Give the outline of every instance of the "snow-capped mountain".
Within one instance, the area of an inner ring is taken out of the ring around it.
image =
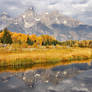
[[[12,23],[13,19],[13,18],[10,17],[7,12],[4,12],[0,13],[0,29],[2,29],[8,25]]]
[[[56,11],[43,12],[45,13],[38,14],[35,12],[35,8],[33,7],[31,7],[22,14],[16,18],[14,19],[10,18],[7,14],[5,14],[1,16],[0,17],[0,23],[6,25],[7,25],[8,29],[14,32],[19,32],[29,34],[34,34],[39,35],[46,34],[54,36],[57,40],[71,40],[69,39],[74,40],[87,40],[92,39],[92,26],[86,25],[70,17],[65,16],[59,12],[55,10]],[[3,17],[5,16],[7,15],[7,17]],[[6,23],[3,23],[4,21]],[[3,22],[1,22],[2,20]]]

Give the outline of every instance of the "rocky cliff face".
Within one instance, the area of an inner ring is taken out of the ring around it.
[[[41,14],[36,14],[34,7],[31,7],[22,14],[15,19],[10,18],[7,14],[7,17],[6,14],[1,16],[0,17],[0,23],[1,25],[5,25],[9,28],[8,29],[14,32],[19,32],[29,34],[34,34],[39,35],[46,34],[54,36],[56,39],[61,41],[62,40],[91,40],[92,38],[92,26],[86,25],[76,20],[75,20],[72,18],[65,16],[57,11],[45,12]]]

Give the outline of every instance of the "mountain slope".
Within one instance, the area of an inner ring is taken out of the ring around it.
[[[92,26],[89,26],[82,23],[76,20],[75,20],[72,18],[65,16],[57,11],[46,12],[38,15],[39,14],[36,14],[35,10],[32,6],[32,8],[30,8],[27,10],[25,12],[15,19],[10,23],[9,24],[7,27],[8,27],[8,29],[14,32],[19,32],[29,34],[34,34],[38,35],[45,34],[51,35],[55,37],[56,37],[56,39],[61,41],[62,40],[92,40]]]
[[[0,15],[0,29],[2,29],[13,22],[13,18],[10,17],[7,13],[8,12],[2,12]]]

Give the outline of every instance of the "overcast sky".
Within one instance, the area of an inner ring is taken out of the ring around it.
[[[35,6],[37,10],[38,11],[42,12],[43,11],[56,9],[63,13],[64,14],[78,19],[82,21],[83,22],[87,23],[88,24],[92,24],[92,0],[0,0],[0,11],[7,11],[11,14],[9,15],[13,15],[16,16],[24,12],[24,10],[31,6]]]

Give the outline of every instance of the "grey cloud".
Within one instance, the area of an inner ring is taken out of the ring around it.
[[[84,4],[90,1],[91,0],[77,0],[72,2],[74,4]]]

